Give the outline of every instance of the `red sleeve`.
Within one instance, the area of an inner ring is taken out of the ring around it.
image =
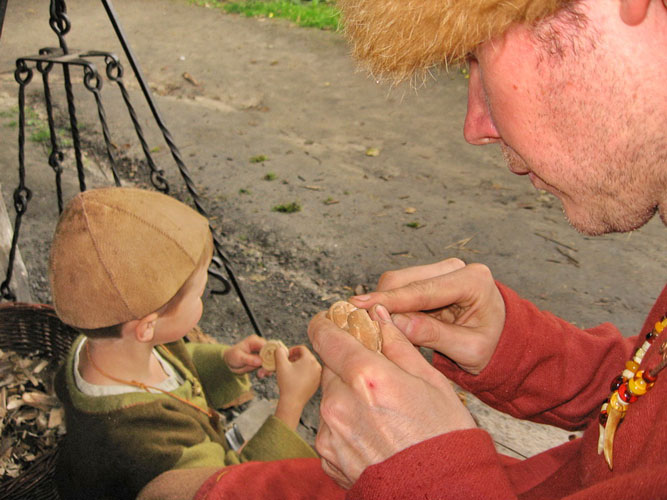
[[[343,500],[346,492],[322,471],[320,459],[314,458],[300,458],[263,462],[249,462],[222,468],[207,479],[197,492],[193,500],[261,500],[270,499],[293,500],[310,500],[314,499],[331,500]]]
[[[578,447],[559,447],[539,456],[536,464],[529,465],[527,461],[519,461],[497,454],[490,437],[483,430],[475,429],[448,433],[420,443],[400,452],[381,463],[368,467],[347,494],[346,500],[408,500],[417,499],[460,500],[464,499],[511,500],[526,495],[530,498],[540,498],[576,500],[607,499],[626,499],[630,490],[631,498],[664,498],[663,494],[667,489],[667,466],[662,463],[651,464],[641,469],[641,480],[637,480],[638,474],[637,469],[611,475],[606,479],[572,491],[570,482],[578,483],[579,478],[570,470],[563,479],[564,484],[542,481],[558,470],[559,465],[565,462],[575,460]],[[512,466],[519,466],[518,474],[512,474]]]
[[[477,376],[469,375],[439,353],[434,356],[434,365],[449,378],[491,406],[515,417],[553,425],[567,429],[579,429],[597,412],[604,399],[608,396],[610,382],[618,373],[624,362],[630,357],[636,338],[624,338],[612,324],[606,323],[591,329],[582,330],[546,311],[542,311],[528,301],[521,298],[513,291],[498,282],[499,288],[506,304],[506,323],[494,356],[487,367]]]
[[[347,500],[396,500],[421,498],[426,499],[508,499],[516,498],[511,484],[503,468],[503,457],[496,452],[491,438],[484,430],[472,429],[444,434],[418,444],[400,452],[381,463],[368,467],[348,493]]]

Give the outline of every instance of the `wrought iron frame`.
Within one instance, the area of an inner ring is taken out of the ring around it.
[[[4,23],[4,19],[8,2],[8,0],[0,0],[0,38],[1,40],[2,32],[2,28]]]

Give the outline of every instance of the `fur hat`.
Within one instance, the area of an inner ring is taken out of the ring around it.
[[[375,77],[390,74],[398,81],[437,65],[454,65],[462,63],[469,52],[482,43],[502,34],[514,23],[532,23],[553,13],[574,0],[337,0],[341,9],[345,32],[352,43],[353,56],[367,63]]]
[[[210,248],[211,234],[207,219],[172,197],[156,192],[132,188],[114,187],[90,190],[79,194],[70,201],[61,216],[56,229],[50,253],[49,274],[54,305],[58,315],[63,322],[77,328],[94,329],[111,326],[140,318],[157,310],[172,298],[196,268],[204,251]]]

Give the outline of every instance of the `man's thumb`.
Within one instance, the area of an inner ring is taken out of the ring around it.
[[[380,324],[383,341],[382,353],[391,361],[406,372],[414,376],[421,378],[434,385],[438,385],[442,376],[436,369],[431,366],[421,353],[408,339],[393,322],[387,310],[384,306],[378,304],[371,309],[371,318],[375,320]]]

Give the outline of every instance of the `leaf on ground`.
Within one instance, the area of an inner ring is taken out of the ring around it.
[[[200,86],[200,83],[191,75],[187,72],[184,72],[182,75],[183,78],[190,83],[195,86]]]
[[[474,234],[473,236],[466,238],[460,240],[449,245],[444,248],[446,249],[453,248],[464,249],[467,244],[474,238]]]

